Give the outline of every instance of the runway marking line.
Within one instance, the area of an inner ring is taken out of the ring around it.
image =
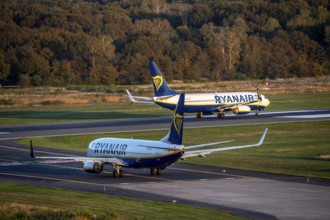
[[[36,161],[30,160],[32,161],[21,161],[25,164],[36,165],[41,166],[39,165],[44,166],[59,168],[68,169],[83,170],[80,168],[78,168],[70,166],[66,166],[58,165],[55,163],[43,163],[40,161]],[[73,161],[75,162],[71,162],[74,163],[80,163],[76,161]]]
[[[36,179],[50,180],[55,181],[59,181],[75,183],[90,185],[100,186],[104,187],[105,186],[111,186],[113,185],[105,184],[100,184],[91,182],[87,182],[74,180],[63,179],[59,178],[45,177],[29,175],[20,174],[4,173],[0,173],[0,175],[12,176],[17,177],[22,177]]]
[[[10,162],[0,162],[0,167],[3,166],[14,166],[21,165],[25,165],[25,164],[20,162],[14,161]]]
[[[41,153],[43,153],[55,155],[70,156],[77,156],[75,155],[65,154],[61,153],[57,153],[46,151],[34,150],[34,152]],[[17,147],[12,147],[1,145],[0,146],[1,148],[5,148],[15,150],[25,151],[30,152],[30,149],[26,149]]]
[[[304,119],[308,119],[323,118],[330,118],[330,114],[315,114],[313,115],[301,115],[285,116],[277,116],[277,118],[289,118]]]
[[[167,169],[181,170],[182,171],[195,172],[209,174],[217,175],[222,176],[230,176],[234,177],[247,178],[252,178],[254,177],[249,177],[241,175],[231,174],[226,173],[228,172],[224,173],[207,171],[196,170],[190,169],[180,168],[168,167]]]
[[[174,182],[174,180],[157,177],[151,176],[146,176],[138,175],[134,174],[124,173],[124,175],[129,176],[141,178],[148,179],[160,180],[170,182]]]

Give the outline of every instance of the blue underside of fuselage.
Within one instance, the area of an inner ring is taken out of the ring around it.
[[[123,160],[127,163],[127,167],[134,168],[159,168],[163,169],[168,166],[175,162],[182,156],[183,152],[180,152],[178,153],[166,156],[161,157],[149,158],[125,158],[121,159]]]
[[[184,112],[191,113],[198,113],[202,112],[205,114],[211,114],[219,112],[217,109],[219,107],[218,105],[202,106],[193,106],[185,105],[184,108]],[[157,102],[155,103],[159,105],[162,107],[174,110],[176,106],[173,104],[169,104]],[[249,105],[250,109],[253,110],[263,111],[264,110],[264,106],[253,105]],[[230,109],[226,109],[225,111],[231,111]],[[247,114],[249,113],[244,113]]]

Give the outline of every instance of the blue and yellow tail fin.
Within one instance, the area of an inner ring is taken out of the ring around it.
[[[171,125],[168,135],[164,137],[164,138],[160,140],[163,142],[179,145],[182,145],[183,128],[184,120],[184,104],[185,94],[183,93],[181,93],[175,110]]]
[[[167,84],[161,73],[155,63],[152,59],[150,59],[149,64],[151,74],[152,78],[153,88],[154,88],[155,96],[162,96],[173,95],[177,93],[171,89]]]

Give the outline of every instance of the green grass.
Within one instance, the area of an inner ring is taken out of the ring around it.
[[[185,129],[183,143],[187,146],[202,143],[204,143],[235,139],[235,142],[219,146],[227,146],[257,143],[266,127],[270,128],[264,143],[261,147],[220,152],[207,155],[205,159],[199,158],[188,158],[185,163],[190,163],[222,167],[228,167],[242,169],[311,177],[326,178],[330,179],[330,158],[330,145],[330,121],[326,121],[305,122],[297,123],[285,123],[261,125],[213,127],[201,128]],[[105,134],[74,136],[53,137],[37,138],[33,139],[33,145],[80,151],[85,151],[90,141],[96,138],[103,137],[112,137],[159,140],[166,135],[167,130],[161,130],[157,131],[117,133],[113,134]],[[19,142],[28,145],[29,139],[23,139]]]
[[[192,206],[175,203],[158,202],[146,200],[123,198],[112,196],[93,193],[80,192],[51,188],[4,184],[0,184],[0,211],[1,219],[93,219],[183,219],[243,219],[223,211]]]
[[[330,108],[330,94],[328,93],[305,93],[301,94],[270,94],[265,96],[270,100],[270,104],[266,109],[265,111],[269,111],[292,110],[298,110],[315,109]]]
[[[135,104],[129,107],[129,103],[115,103],[111,104],[76,105],[66,106],[68,105],[55,105],[20,108],[4,108],[0,109],[0,125],[32,124],[37,123],[60,122],[66,121],[91,120],[125,118],[148,117],[154,117],[168,115],[172,115],[172,111],[161,107],[157,105],[151,105]],[[287,94],[265,95],[270,100],[271,104],[265,111],[296,110],[311,109],[330,108],[330,93],[309,93],[305,94]]]
[[[30,124],[38,123],[61,122],[67,121],[90,120],[111,119],[126,118],[155,117],[167,115],[171,115],[172,111],[162,108],[157,105],[135,105],[129,106],[129,103],[115,103],[111,104],[84,105],[72,106],[63,105],[55,106],[50,106],[30,107],[22,109],[0,110],[0,125]]]

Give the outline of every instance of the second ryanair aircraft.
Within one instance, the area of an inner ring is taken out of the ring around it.
[[[246,92],[204,93],[186,94],[184,112],[195,113],[197,118],[203,118],[204,115],[217,114],[218,118],[224,118],[225,112],[231,111],[235,114],[247,114],[255,110],[258,117],[260,111],[263,111],[271,102],[263,95],[259,94],[259,89],[257,93],[253,92]],[[163,107],[174,110],[179,98],[179,94],[170,88],[167,84],[161,73],[157,67],[154,61],[150,60],[149,64],[155,95],[155,97],[146,97],[132,96],[128,90],[127,91],[130,98],[133,103],[151,104],[155,103]]]
[[[67,157],[46,156],[36,157],[34,154],[32,144],[30,146],[30,154],[32,158],[44,160],[61,160],[78,161],[83,162],[83,168],[86,172],[98,174],[102,172],[105,165],[113,165],[113,177],[121,177],[123,174],[121,167],[136,168],[149,168],[151,172],[151,175],[159,175],[160,171],[180,159],[196,156],[205,157],[205,155],[213,152],[246,148],[258,146],[262,145],[266,135],[267,127],[258,144],[209,149],[191,150],[192,149],[230,142],[228,141],[219,142],[189,146],[182,145],[184,114],[184,94],[180,94],[169,132],[166,136],[159,141],[113,138],[101,138],[93,140],[89,145],[87,149],[87,157],[81,157],[77,156]]]

